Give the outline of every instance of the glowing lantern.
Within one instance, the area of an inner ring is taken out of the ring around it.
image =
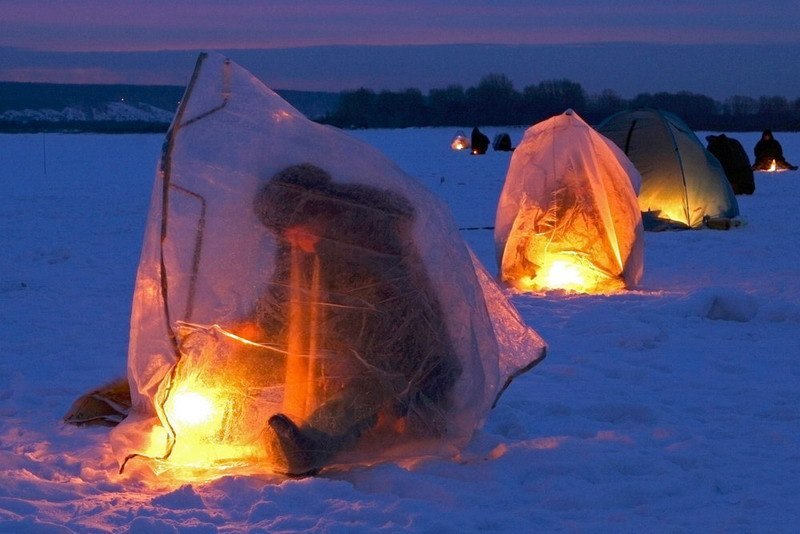
[[[182,323],[178,331],[181,339],[182,357],[162,382],[157,395],[157,414],[168,434],[169,447],[163,468],[185,467],[197,469],[199,474],[206,468],[223,469],[258,462],[269,466],[269,452],[264,448],[262,436],[268,418],[280,405],[284,389],[277,372],[264,370],[277,356],[268,345],[247,340],[216,325],[209,327]]]
[[[451,142],[451,148],[458,151],[465,150],[470,148],[470,141],[461,130],[456,135]]]
[[[588,281],[582,274],[578,264],[574,264],[564,260],[555,260],[550,262],[550,265],[545,269],[544,280],[545,287],[577,291],[585,290],[589,285]]]
[[[169,405],[165,407],[165,412],[172,415],[173,425],[177,432],[189,431],[200,428],[214,429],[218,426],[212,423],[219,411],[208,392],[198,392],[184,389],[174,394]]]
[[[775,159],[772,159],[771,163],[768,169],[767,168],[767,172],[776,172],[777,170],[777,164]]]
[[[501,280],[520,291],[561,290],[575,292],[606,293],[619,291],[637,285],[643,272],[643,244],[641,218],[636,197],[640,176],[631,163],[614,144],[596,132],[571,110],[529,128],[512,158],[497,210],[495,236]]]

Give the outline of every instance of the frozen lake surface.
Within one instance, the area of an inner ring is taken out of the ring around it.
[[[175,488],[153,488],[118,475],[107,441],[108,429],[67,427],[59,421],[75,397],[125,372],[131,298],[152,185],[163,135],[0,135],[0,434],[0,532],[135,532],[414,531],[421,532],[510,531],[644,532],[651,531],[793,532],[800,523],[800,227],[794,215],[800,192],[800,172],[757,173],[755,195],[738,197],[743,225],[729,231],[704,230],[645,234],[645,276],[640,289],[612,296],[578,296],[553,293],[512,298],[523,317],[549,343],[548,359],[513,383],[460,458],[377,467],[300,480],[235,477]],[[511,154],[491,151],[480,158],[448,149],[456,128],[353,131],[439,195],[451,208],[465,238],[489,271],[496,274],[493,237],[494,211]],[[800,134],[775,133],[789,161],[800,162]],[[759,133],[730,133],[751,153]],[[489,137],[506,130],[517,145],[524,129],[485,129]]]

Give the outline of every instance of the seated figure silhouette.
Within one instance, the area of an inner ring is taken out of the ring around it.
[[[440,306],[411,233],[416,214],[410,203],[398,194],[364,185],[335,183],[326,171],[309,163],[288,167],[271,178],[258,192],[254,207],[258,218],[276,237],[278,249],[275,267],[266,293],[260,298],[254,314],[257,327],[286,350],[286,399],[281,412],[270,416],[265,433],[266,446],[283,459],[285,473],[296,476],[314,473],[328,464],[336,453],[355,448],[366,433],[383,433],[398,437],[444,435],[447,429],[446,411],[450,403],[449,396],[461,371]]]
[[[774,137],[771,130],[764,130],[761,138],[754,147],[755,161],[753,165],[753,170],[797,170],[798,167],[787,162],[784,157],[782,146]]]

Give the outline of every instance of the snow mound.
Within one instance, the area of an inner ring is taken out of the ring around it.
[[[753,319],[758,311],[758,301],[753,297],[746,294],[738,294],[734,292],[728,292],[723,294],[719,294],[713,297],[708,310],[705,316],[709,319],[716,320],[747,322]]]

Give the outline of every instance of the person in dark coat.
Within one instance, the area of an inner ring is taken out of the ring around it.
[[[472,154],[477,155],[481,155],[486,153],[490,143],[489,137],[484,134],[476,127],[474,127],[471,134],[471,140]]]
[[[337,452],[354,449],[365,433],[433,437],[444,436],[447,426],[446,412],[450,404],[450,394],[462,370],[447,329],[444,315],[412,236],[416,212],[402,195],[365,185],[335,183],[324,169],[308,164],[294,165],[276,174],[258,192],[254,207],[259,220],[276,236],[278,248],[276,263],[268,289],[256,306],[255,321],[269,339],[285,348],[287,399],[282,412],[270,416],[265,434],[266,446],[285,462],[285,473],[296,476],[318,472]]]
[[[784,158],[782,146],[774,137],[771,130],[764,130],[761,138],[754,147],[755,159],[753,166],[753,170],[770,170],[774,160],[775,166],[775,170],[797,170],[798,167],[787,162]]]
[[[752,194],[755,190],[754,174],[747,154],[743,146],[737,139],[727,137],[724,133],[719,135],[707,135],[706,139],[708,143],[707,150],[719,160],[735,194]]]

